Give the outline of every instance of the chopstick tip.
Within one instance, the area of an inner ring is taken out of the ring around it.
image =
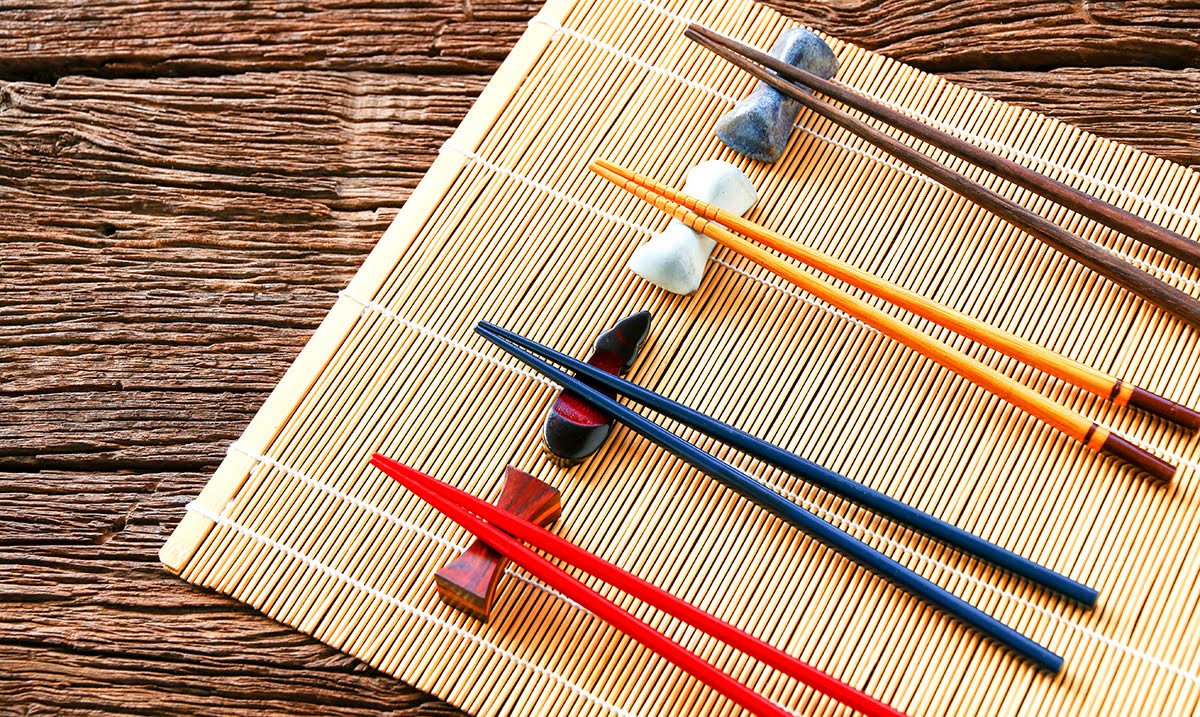
[[[618,166],[606,160],[600,159],[596,159],[588,166],[591,171],[612,183],[616,184],[620,187],[624,178],[623,170]]]
[[[615,163],[605,159],[595,159],[589,167],[594,172],[614,183],[622,185],[626,182],[635,180],[637,176],[635,172]]]
[[[373,466],[395,480],[400,480],[398,476],[408,467],[396,460],[377,452],[373,452],[368,462]]]
[[[602,175],[606,172],[615,172],[620,169],[618,165],[608,160],[601,158],[596,158],[589,164],[589,169],[594,172]]]

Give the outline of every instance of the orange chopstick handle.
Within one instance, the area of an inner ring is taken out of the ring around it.
[[[1177,467],[1159,458],[1153,454],[1135,445],[1128,440],[1114,433],[1108,433],[1104,438],[1098,450],[1120,458],[1126,462],[1139,468],[1154,478],[1165,483],[1170,483],[1178,472]]]
[[[1097,426],[1087,418],[1019,383],[960,351],[767,251],[714,221],[696,214],[685,207],[627,178],[595,161],[591,167],[593,171],[724,246],[745,257],[904,345],[958,374],[1094,450],[1101,450],[1104,442]],[[1168,464],[1153,465],[1160,460],[1113,435],[1114,440],[1107,451],[1149,472],[1161,481],[1167,465],[1173,477],[1176,469]]]
[[[517,538],[592,575],[603,578],[606,582],[734,647],[762,662],[870,717],[904,717],[904,713],[717,617],[708,613],[653,584],[591,553],[544,528],[446,483],[425,475],[401,463],[377,454],[371,462],[390,475],[400,471],[415,480],[422,481],[454,502]]]
[[[536,577],[586,609],[743,707],[757,714],[778,717],[793,717],[791,713],[683,647],[528,548],[497,528],[486,523],[436,492],[422,474],[375,453],[370,462],[413,492],[440,512],[471,532],[479,539]]]
[[[1193,431],[1200,428],[1200,413],[1190,408],[1141,388],[1133,387],[1127,402],[1131,406],[1144,410],[1186,427]]]

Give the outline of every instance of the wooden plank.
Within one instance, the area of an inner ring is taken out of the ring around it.
[[[210,4],[203,10],[142,2],[105,4],[36,0],[0,12],[0,201],[0,331],[0,641],[4,646],[0,703],[30,712],[195,714],[240,713],[450,713],[404,685],[226,599],[188,586],[157,564],[156,550],[309,336],[536,10],[538,3],[393,4],[267,2]],[[878,5],[775,5],[824,29],[930,69],[954,70],[951,79],[1185,164],[1200,167],[1198,11],[1133,4],[991,3],[933,8],[910,1]]]
[[[265,619],[232,600],[190,586],[164,571],[155,556],[181,509],[211,473],[146,473],[123,475],[44,471],[36,473],[5,472],[0,500],[0,560],[4,566],[0,578],[0,706],[27,714],[160,714],[301,713],[342,715],[389,711],[399,714],[457,714],[451,709],[430,710],[429,698],[300,633]]]
[[[504,0],[441,2],[388,1],[366,4],[341,0],[294,1],[288,0],[248,4],[237,0],[218,0],[200,5],[178,1],[129,0],[100,4],[79,0],[27,0],[4,13],[0,45],[5,77],[57,77],[78,73],[133,77],[305,69],[366,70],[395,73],[485,71],[503,58],[541,3]],[[887,0],[876,3],[831,2],[804,3],[776,0],[764,3],[837,36],[931,71],[956,71],[985,67],[1010,70],[1127,65],[1185,68],[1200,62],[1199,22],[1194,6],[1143,0],[1118,3],[1078,3],[1050,0],[1019,3],[1003,0],[932,5],[916,0]]]

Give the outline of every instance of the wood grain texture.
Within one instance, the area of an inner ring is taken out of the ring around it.
[[[181,515],[360,263],[538,7],[522,2],[241,2],[26,0],[0,3],[0,336],[0,708],[4,713],[245,714],[437,714],[453,710],[239,604],[189,586],[161,569],[155,553]],[[1184,164],[1200,167],[1200,6],[1193,2],[867,3],[770,3],[818,27],[989,93]]]

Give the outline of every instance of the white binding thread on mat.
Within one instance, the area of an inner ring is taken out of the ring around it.
[[[453,150],[470,160],[494,172],[528,185],[562,201],[589,211],[636,232],[649,236],[654,234],[653,230],[580,200],[546,184],[492,162],[478,154],[448,140],[442,146],[440,151]],[[770,279],[764,279],[721,259],[714,256],[710,257],[711,261],[744,276],[773,288],[803,302],[824,310],[846,321],[878,334],[878,330],[841,310],[817,298],[798,292],[783,282],[778,276],[771,274]]]
[[[551,37],[552,40],[558,37],[562,32],[561,26],[559,26],[554,22],[544,18],[541,11],[540,11],[527,21],[527,25],[541,24],[553,30]]]
[[[675,72],[642,60],[612,45],[581,32],[543,18],[533,18],[540,23],[560,30],[565,34],[593,45],[649,72],[662,75],[693,88],[701,90],[732,104],[736,102],[736,98]],[[869,151],[832,138],[799,124],[793,124],[794,128],[839,148],[913,177],[932,186],[951,191],[938,181],[893,158],[877,148],[872,147]],[[1092,239],[1081,236],[1079,238],[1140,268],[1168,278],[1191,289],[1200,288],[1200,280],[1192,279],[1180,273],[1158,265]]]
[[[523,667],[558,683],[579,696],[617,714],[629,717],[635,717],[634,713],[617,707],[557,673],[542,667],[513,653],[494,643],[459,627],[423,609],[387,594],[349,575],[291,548],[229,518],[212,512],[193,500],[185,506],[187,511],[194,512],[225,528],[234,530],[329,576],[392,606],[441,627],[457,636],[491,650]]]
[[[1155,208],[1200,224],[1200,215],[1168,204],[1143,194],[1117,185],[1069,166],[1036,156],[1001,141],[982,136],[887,99],[834,77],[831,81],[886,106],[973,142],[1012,153],[1021,158],[1090,182],[1128,198],[1137,200]],[[632,0],[636,3],[655,13],[668,18],[682,25],[695,24],[704,25],[699,20],[681,15],[654,4],[648,0]],[[794,26],[816,32],[815,28],[798,23]]]
[[[530,185],[553,197],[571,205],[586,209],[606,219],[630,230],[650,235],[654,234],[652,230],[614,213],[598,208],[548,185],[519,174],[512,170],[507,169],[456,143],[447,139],[439,149],[439,153],[451,150],[491,171],[517,180]]]
[[[679,14],[660,6],[654,4],[645,0],[633,0],[637,3],[656,13],[675,21],[680,24],[703,24],[698,21],[683,15]]]
[[[832,512],[798,494],[748,471],[742,471],[756,481],[793,501],[830,522],[855,531],[939,568],[951,575],[993,592],[1069,628],[1138,659],[1165,670],[1195,684],[1200,684],[1200,675],[1177,666],[1087,627],[1053,611],[979,578],[872,530],[850,519]],[[488,361],[499,367],[527,377],[528,373],[516,367],[497,361]],[[446,338],[446,342],[483,358],[489,358]],[[366,308],[377,302],[355,298]],[[436,336],[441,336],[429,328],[420,327],[421,332]],[[405,321],[400,325],[416,330],[414,322]]]
[[[669,70],[643,61],[631,54],[613,45],[548,19],[539,16],[532,18],[529,22],[541,24],[553,29],[559,33],[590,43],[619,58],[653,73],[660,74],[694,89],[724,98],[731,102],[737,101],[732,96],[726,95],[700,82],[682,76]]]
[[[262,464],[269,466],[313,488],[406,530],[411,531],[443,547],[461,552],[467,547],[437,535],[423,527],[383,510],[375,505],[355,497],[329,484],[312,478],[305,474],[263,454],[257,453],[236,441],[229,447],[228,452],[239,452],[254,461],[255,465]],[[528,584],[550,593],[570,604],[579,607],[574,601],[554,589],[507,567],[504,573]],[[230,500],[220,514],[225,517],[230,517],[229,509],[236,501]]]
[[[380,303],[359,297],[345,289],[338,292],[338,296],[346,298],[355,302],[370,310],[381,314],[421,334],[494,365],[516,372],[553,389],[561,389],[558,385],[546,378],[530,370],[520,367],[509,365],[494,357],[470,347],[463,343],[403,317]]]

